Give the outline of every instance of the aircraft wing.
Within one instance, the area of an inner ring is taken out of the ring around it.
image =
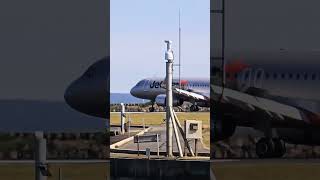
[[[185,90],[178,88],[173,87],[172,90],[173,90],[173,94],[176,94],[182,96],[186,99],[191,99],[199,101],[208,101],[209,103],[210,98],[203,93],[197,92],[193,92]],[[161,86],[161,88],[166,89],[166,79],[164,79],[164,81],[162,82],[164,82]],[[207,93],[210,94],[210,92]]]
[[[251,95],[238,91],[214,85],[211,85],[211,89],[212,87],[214,92],[213,95],[212,100],[218,102],[218,101],[225,105],[248,112],[252,115],[252,118],[256,118],[257,120],[260,118],[254,117],[255,113],[253,112],[262,112],[270,118],[274,120],[285,120],[292,119],[300,121],[304,120],[306,116],[305,112],[301,109],[291,106],[272,100]]]
[[[173,93],[183,96],[188,99],[192,99],[200,101],[202,100],[203,101],[209,101],[209,97],[206,96],[202,94],[196,92],[192,92],[185,90],[177,88],[173,88]]]

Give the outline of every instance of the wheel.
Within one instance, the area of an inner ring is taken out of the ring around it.
[[[259,158],[263,158],[267,157],[268,149],[268,145],[266,139],[267,138],[261,138],[256,144],[256,153]]]
[[[272,140],[273,139],[265,138],[261,138],[256,144],[256,153],[259,158],[266,158],[273,157],[274,151],[275,147],[274,149],[274,144]]]
[[[278,138],[273,138],[272,141],[273,139],[274,147],[275,147],[274,152],[274,157],[281,157],[286,153],[286,149],[285,142],[282,140]]]
[[[199,111],[199,107],[195,105],[191,105],[190,107],[190,111],[193,112]]]
[[[190,110],[192,113],[195,109],[195,106],[193,105],[190,106]]]
[[[150,112],[154,112],[155,110],[155,108],[154,107],[150,107],[149,110]]]

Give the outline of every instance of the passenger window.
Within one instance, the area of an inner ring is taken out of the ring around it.
[[[300,74],[297,74],[296,77],[297,80],[301,79],[300,78]]]
[[[234,75],[235,80],[236,78],[237,80],[238,75],[236,72]]]
[[[258,80],[261,76],[261,72],[259,71],[257,75]]]
[[[312,74],[312,80],[315,80],[316,78],[316,74]]]
[[[289,79],[292,79],[293,75],[291,72],[289,75]]]
[[[265,79],[268,79],[269,77],[269,73],[266,73],[265,75]]]
[[[273,75],[274,80],[275,79],[277,79],[277,74],[275,72]]]
[[[283,79],[285,78],[285,74],[283,72],[281,75],[282,80]]]
[[[246,81],[247,80],[249,76],[249,72],[246,72],[245,77]]]
[[[308,76],[307,72],[306,74],[305,72],[304,79],[305,80],[307,80]]]

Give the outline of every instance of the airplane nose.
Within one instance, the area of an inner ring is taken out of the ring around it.
[[[74,85],[74,81],[65,91],[64,96],[65,102],[71,107],[75,109],[79,109],[78,104],[76,101],[78,98],[75,96],[77,96],[74,90],[75,90]]]
[[[64,99],[67,104],[71,104],[70,99],[70,94],[69,89],[68,87],[64,94]]]
[[[81,79],[75,81],[65,90],[64,97],[66,103],[72,108],[80,112],[94,116],[102,117],[106,117],[107,113],[107,101],[104,89],[100,90],[99,89],[95,89],[93,84],[86,83],[82,81],[81,82]]]
[[[130,94],[133,96],[135,96],[135,87],[133,87],[132,89],[131,87]]]

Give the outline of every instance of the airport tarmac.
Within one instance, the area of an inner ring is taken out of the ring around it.
[[[123,134],[120,134],[112,136],[110,136],[110,145],[123,140],[130,137],[130,136],[134,136],[135,135],[139,132],[143,130],[144,128],[140,126],[141,127],[136,126],[135,128],[135,126],[131,126],[130,128],[130,132],[131,133],[127,132]],[[111,126],[110,129],[111,133],[113,130],[114,134],[116,132],[120,133],[120,126]]]
[[[151,135],[160,134],[159,151],[162,154],[166,152],[166,130],[165,125],[156,125],[154,126],[150,126],[150,130],[147,132],[143,134],[146,135]],[[115,152],[132,153],[137,153],[137,143],[132,142],[134,141],[129,141],[129,142],[115,149],[111,149],[111,152],[117,153]],[[149,142],[147,143],[140,143],[139,146],[139,152],[145,154],[146,147],[147,148],[149,148],[152,154],[156,154],[157,152],[158,147],[156,142]],[[204,147],[200,141],[198,141],[197,148],[198,155],[206,156],[210,156],[210,150]],[[173,141],[173,152],[178,153],[178,150],[176,140],[174,136]],[[182,136],[179,132],[179,138],[182,149],[183,151],[184,145],[184,141]],[[190,141],[190,144],[193,150],[194,152],[195,150],[195,145],[193,141]],[[186,152],[188,152],[187,148],[186,147]]]

